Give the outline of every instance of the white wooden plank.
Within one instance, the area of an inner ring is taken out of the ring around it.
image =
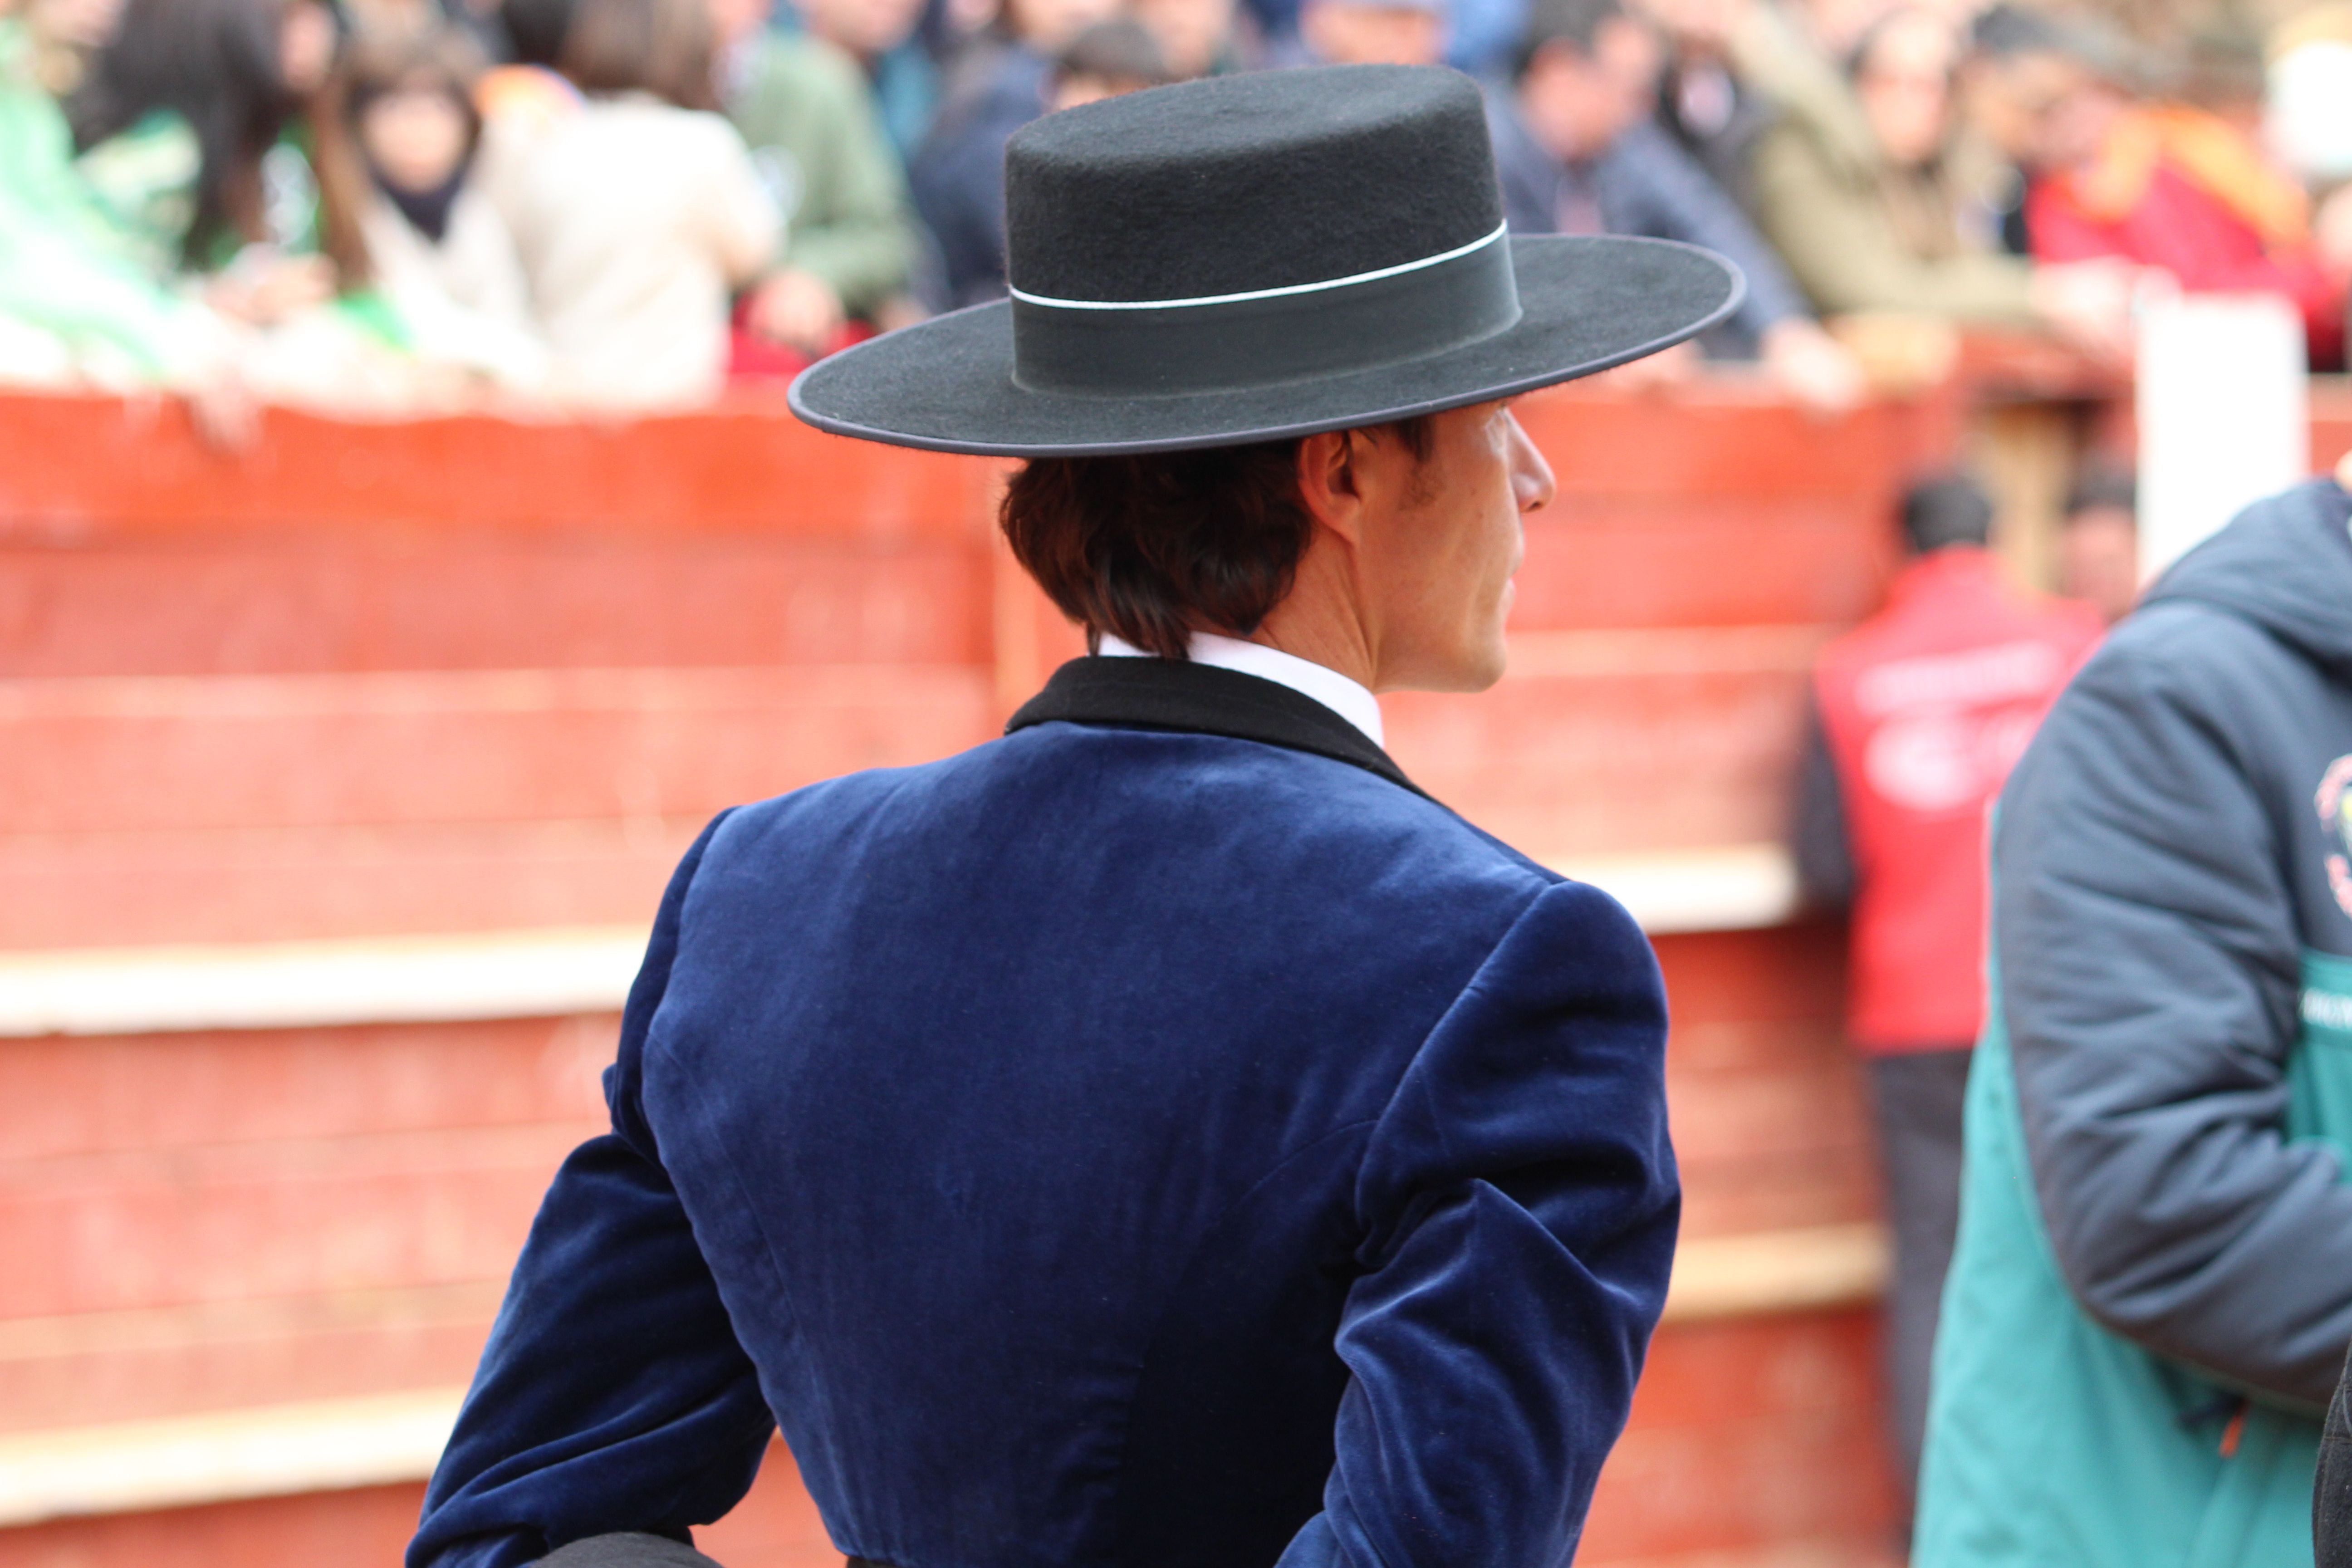
[[[1664,1318],[1669,1323],[1821,1310],[1875,1300],[1884,1291],[1891,1268],[1891,1245],[1884,1226],[1873,1222],[1749,1234],[1685,1238],[1678,1248]]]
[[[619,1009],[642,958],[647,933],[639,927],[591,927],[446,936],[198,946],[0,952],[0,1037],[121,1034],[562,1016]]]
[[[0,1037],[244,1029],[561,1016],[620,1008],[642,956],[647,931],[632,926],[562,928],[484,933],[335,941],[0,952]],[[1609,890],[1654,934],[1752,929],[1780,923],[1795,909],[1795,876],[1787,854],[1775,845],[1750,845],[1689,850],[1554,858],[1554,869]]]
[[[412,1481],[428,1477],[451,1431],[464,1390],[445,1388],[0,1436],[0,1528],[65,1517],[132,1512]]]
[[[1770,843],[1685,850],[1553,858],[1547,862],[1551,869],[1609,892],[1626,907],[1645,931],[1653,935],[1757,929],[1785,923],[1794,913],[1799,900],[1794,862],[1785,848]]]

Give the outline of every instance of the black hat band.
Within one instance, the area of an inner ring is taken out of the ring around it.
[[[1500,227],[1481,239],[1441,255],[1355,277],[1206,299],[1135,302],[1052,300],[1011,290],[1015,384],[1026,390],[1065,395],[1133,398],[1222,392],[1391,365],[1466,346],[1516,326],[1521,315],[1509,242]]]

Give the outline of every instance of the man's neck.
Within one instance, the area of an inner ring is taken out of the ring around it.
[[[1381,689],[1375,639],[1359,608],[1359,597],[1341,563],[1327,551],[1311,551],[1301,560],[1291,589],[1246,639],[1336,672],[1370,691]]]

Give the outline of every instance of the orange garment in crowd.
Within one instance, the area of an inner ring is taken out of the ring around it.
[[[2343,293],[2319,262],[2310,238],[2308,202],[2300,185],[2268,162],[2245,134],[2213,115],[2182,107],[2147,107],[2125,111],[2094,166],[2038,181],[2028,197],[2026,216],[2033,256],[2050,263],[2119,258],[2164,269],[2192,292],[2280,292],[2293,300],[2305,320],[2315,365],[2339,363],[2344,345]]]
[[[552,70],[532,66],[505,66],[489,70],[480,79],[474,94],[478,110],[487,122],[520,121],[537,129],[562,118],[578,108],[582,95],[567,79]]]

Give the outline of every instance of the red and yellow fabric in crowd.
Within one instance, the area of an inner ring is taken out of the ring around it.
[[[2210,113],[2181,106],[2141,106],[2124,112],[2108,134],[2098,158],[2085,168],[2040,179],[2028,196],[2026,217],[2034,257],[2049,263],[2118,258],[2163,269],[2193,292],[2278,292],[2293,300],[2305,321],[2315,367],[2340,365],[2344,352],[2343,289],[2324,267],[2312,243],[2308,198],[2299,183],[2277,166],[2238,128]]]

